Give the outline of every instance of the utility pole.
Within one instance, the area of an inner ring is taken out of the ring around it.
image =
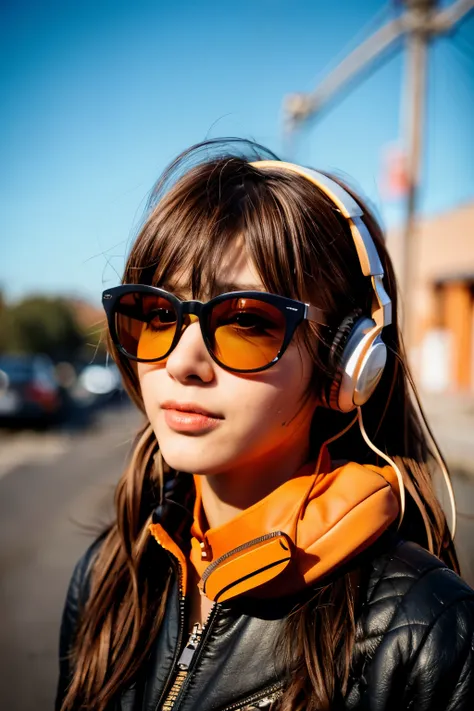
[[[424,114],[427,57],[428,45],[435,36],[452,32],[457,24],[474,6],[474,0],[457,0],[443,10],[437,10],[437,0],[403,0],[404,12],[389,22],[353,50],[321,83],[312,93],[291,95],[286,98],[284,106],[287,129],[293,131],[318,113],[360,73],[376,63],[383,53],[394,46],[396,42],[404,40],[406,49],[406,71],[404,95],[404,124],[401,129],[405,142],[407,183],[406,216],[403,235],[402,260],[400,278],[405,298],[405,305],[408,310],[413,286],[413,267],[415,263],[415,244],[414,235],[422,149],[422,133]],[[412,338],[407,333],[409,343]]]
[[[401,285],[404,295],[403,323],[405,327],[405,334],[408,345],[412,345],[414,321],[407,316],[414,298],[414,272],[416,256],[416,223],[417,201],[419,193],[426,87],[427,52],[432,33],[431,27],[436,0],[405,0],[407,18],[409,28],[406,34],[406,53],[405,104],[402,108],[405,114],[405,124],[402,128],[406,161],[406,177],[407,185],[406,212],[402,240]]]

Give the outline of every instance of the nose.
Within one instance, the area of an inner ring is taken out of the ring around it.
[[[180,382],[185,383],[198,380],[204,383],[209,383],[213,381],[215,377],[215,365],[206,348],[202,335],[199,322],[197,316],[192,314],[187,316],[188,324],[184,329],[176,346],[166,360],[166,368],[169,375],[174,379]]]

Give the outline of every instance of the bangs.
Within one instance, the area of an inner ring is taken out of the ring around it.
[[[217,284],[220,271],[238,241],[245,240],[245,222],[237,186],[219,184],[219,174],[212,175],[211,166],[206,166],[192,171],[180,180],[156,208],[150,225],[151,231],[147,244],[146,263],[150,265],[143,274],[142,280],[153,285],[166,287],[179,285],[180,289],[191,294],[192,298],[209,298],[217,293]]]

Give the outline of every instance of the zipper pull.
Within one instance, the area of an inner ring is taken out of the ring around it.
[[[187,643],[180,656],[178,663],[179,670],[187,670],[191,663],[200,640],[202,629],[199,623],[195,623]]]
[[[201,561],[205,561],[210,563],[212,559],[212,550],[205,534],[204,539],[201,543],[200,541],[201,555]]]

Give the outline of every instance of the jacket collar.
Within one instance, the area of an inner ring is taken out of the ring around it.
[[[189,566],[193,566],[199,575],[203,591],[211,600],[222,601],[241,595],[260,597],[280,597],[293,594],[323,578],[371,545],[397,518],[399,511],[397,478],[391,467],[364,466],[352,462],[332,470],[329,456],[324,449],[317,464],[309,462],[291,479],[281,485],[266,497],[221,526],[206,530],[201,497],[200,478],[194,475],[196,494],[189,555],[185,554],[160,523],[151,524],[150,530],[159,543],[177,558],[180,564],[185,589]]]

